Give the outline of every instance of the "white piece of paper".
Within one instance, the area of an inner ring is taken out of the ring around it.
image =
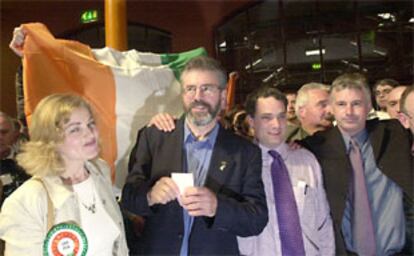
[[[171,177],[178,187],[180,191],[180,194],[183,195],[186,188],[189,187],[193,187],[194,185],[194,180],[193,173],[171,173]]]

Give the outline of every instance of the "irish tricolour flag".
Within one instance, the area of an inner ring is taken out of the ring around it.
[[[177,116],[182,113],[182,107],[178,77],[180,72],[189,59],[201,55],[205,55],[206,51],[202,48],[178,54],[162,54],[144,53],[133,50],[121,52],[108,48],[93,50],[86,45],[73,41],[55,39],[45,26],[39,23],[24,24],[27,35],[24,50],[24,57],[23,61],[24,73],[25,112],[29,123],[31,114],[39,101],[44,97],[53,93],[74,93],[82,96],[89,101],[95,110],[95,114],[100,132],[102,148],[102,157],[113,167],[115,180],[118,185],[122,185],[127,171],[127,164],[130,151],[135,142],[137,131],[147,123],[152,116],[159,112],[167,112]]]

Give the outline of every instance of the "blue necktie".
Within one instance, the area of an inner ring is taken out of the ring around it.
[[[304,245],[302,235],[298,210],[295,199],[288,171],[280,155],[276,151],[270,150],[269,154],[274,158],[271,167],[271,171],[277,215],[281,244],[282,254],[286,256],[294,256],[305,255]]]

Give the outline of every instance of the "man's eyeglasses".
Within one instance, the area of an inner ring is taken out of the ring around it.
[[[185,86],[183,90],[185,95],[190,96],[195,96],[196,94],[197,89],[205,96],[209,96],[214,95],[217,91],[221,90],[218,85],[208,84],[204,84],[198,87],[194,85]]]

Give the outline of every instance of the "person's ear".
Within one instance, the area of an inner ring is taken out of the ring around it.
[[[297,112],[296,115],[300,117],[302,120],[303,118],[306,114],[306,108],[302,106],[300,107],[299,107]]]
[[[410,127],[409,118],[405,113],[401,112],[399,112],[398,115],[398,119],[404,128],[409,129]]]
[[[254,128],[254,122],[253,118],[249,115],[247,115],[247,121],[250,127],[253,128]]]

